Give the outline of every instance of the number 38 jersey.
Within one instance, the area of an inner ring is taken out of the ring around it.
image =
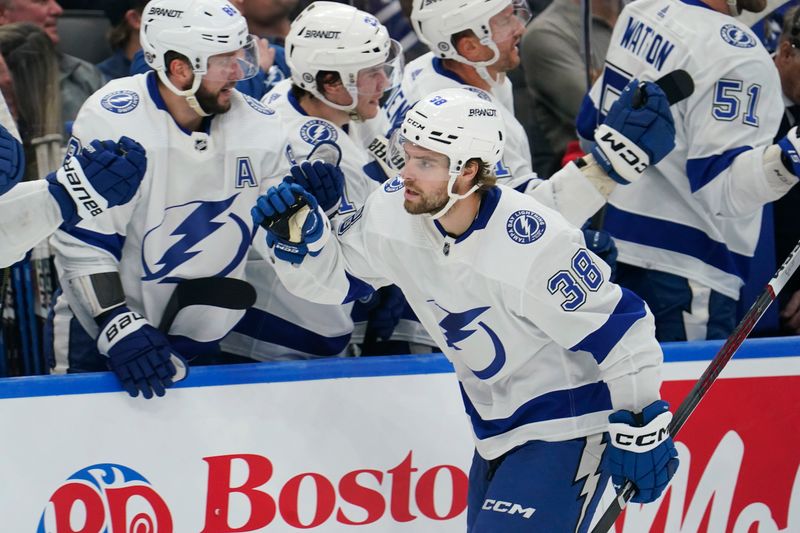
[[[191,132],[182,129],[169,114],[160,95],[154,72],[112,81],[88,99],[75,122],[69,150],[77,150],[94,139],[117,139],[125,134],[145,146],[148,166],[137,195],[130,203],[110,209],[104,216],[82,221],[73,230],[57,232],[51,240],[68,303],[90,335],[96,334],[96,327],[77,297],[69,297],[69,280],[96,273],[119,272],[128,305],[157,326],[177,283],[183,280],[206,277],[224,277],[244,279],[245,261],[254,229],[250,211],[259,196],[270,185],[277,183],[289,170],[284,154],[286,140],[278,113],[257,101],[234,90],[229,111],[204,120],[205,131]],[[242,312],[196,304],[179,313],[170,332],[202,343],[220,340],[241,317]],[[70,313],[66,306],[57,304],[56,325],[65,322],[59,313]]]
[[[650,167],[640,180],[611,193],[604,227],[615,237],[619,250],[619,261],[644,268],[673,273],[699,282],[733,299],[737,299],[760,233],[761,207],[768,199],[762,160],[764,149],[771,144],[784,109],[777,70],[768,54],[750,30],[731,17],[715,11],[696,0],[636,0],[625,7],[615,27],[601,78],[596,82],[578,117],[579,134],[587,139],[631,78],[653,81],[676,69],[685,69],[694,80],[694,94],[671,107],[676,127],[676,148],[659,163]]]

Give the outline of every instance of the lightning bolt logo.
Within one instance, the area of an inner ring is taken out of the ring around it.
[[[154,272],[150,271],[144,258],[144,245],[142,255],[142,260],[144,272],[143,281],[155,280],[165,276],[203,251],[202,249],[191,250],[198,244],[220,228],[224,226],[225,222],[215,222],[214,219],[228,210],[238,193],[225,200],[204,202],[192,202],[175,207],[179,208],[194,203],[199,204],[169,235],[181,237],[167,249],[155,264],[161,267]],[[146,233],[143,242],[150,234],[162,226],[160,225]]]
[[[518,225],[520,226],[519,230],[522,235],[530,235],[530,220],[526,217],[522,217],[518,219]]]
[[[604,446],[602,442],[603,435],[593,435],[586,437],[585,445],[575,477],[575,483],[579,483],[583,479],[583,485],[579,496],[584,499],[581,511],[577,524],[581,524],[585,517],[587,509],[597,489],[600,478],[600,462],[597,458],[602,456]],[[587,449],[598,451],[597,456],[587,452]]]

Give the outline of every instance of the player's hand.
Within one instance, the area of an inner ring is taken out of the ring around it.
[[[330,226],[327,218],[321,210],[315,197],[298,184],[283,182],[279,185],[271,188],[259,198],[251,213],[255,224],[264,227],[267,231],[266,241],[268,246],[273,249],[276,257],[294,264],[300,264],[308,254],[315,256],[320,252],[330,234]]]
[[[285,177],[286,182],[298,184],[316,198],[317,202],[327,216],[331,216],[337,212],[341,203],[344,184],[344,175],[339,167],[330,163],[319,160],[304,161],[291,167],[289,176]]]
[[[784,307],[781,309],[780,316],[783,327],[790,330],[793,334],[800,334],[800,289],[799,291],[794,292]]]
[[[638,179],[649,165],[657,163],[675,147],[675,126],[667,98],[663,91],[657,84],[650,82],[639,83],[635,78],[627,85],[618,99],[611,107],[604,123],[597,128],[594,138],[596,144],[592,151],[592,155],[613,180],[626,185]]]
[[[628,479],[636,486],[636,492],[631,500],[638,503],[650,503],[660,496],[677,470],[679,463],[678,455],[668,429],[672,416],[667,402],[659,400],[649,405],[640,413],[635,414],[629,411],[618,411],[609,416],[610,445],[608,449],[609,468],[611,472],[613,485],[619,490]]]
[[[114,310],[102,325],[97,341],[97,346],[100,353],[108,357],[108,365],[120,381],[123,387],[133,398],[141,392],[146,400],[154,396],[164,396],[165,390],[188,375],[188,367],[185,361],[169,344],[165,335],[150,325],[144,317],[125,306],[120,306]]]
[[[796,177],[800,178],[800,137],[798,137],[798,127],[794,126],[782,139],[778,140],[778,145],[781,149],[781,158],[784,164],[792,173]]]
[[[25,164],[24,151],[21,143],[4,127],[0,124],[0,195],[4,194],[23,179],[25,171]]]
[[[134,140],[123,136],[118,142],[94,140],[79,152],[66,160],[61,168],[47,176],[50,191],[59,203],[65,223],[69,226],[77,224],[80,220],[96,216],[104,212],[109,208],[127,203],[132,199],[138,189],[146,170],[147,160],[144,148]]]
[[[366,327],[369,334],[374,334],[376,339],[385,341],[390,339],[402,315],[406,300],[401,290],[395,284],[379,288],[375,296],[378,300],[377,304],[369,312],[367,325]]]

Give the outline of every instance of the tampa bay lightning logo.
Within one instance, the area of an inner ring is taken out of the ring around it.
[[[482,99],[487,101],[491,101],[492,100],[488,93],[487,93],[481,89],[475,87],[467,86],[463,86],[463,88],[472,92],[477,96]]]
[[[217,201],[195,201],[167,208],[161,223],[145,233],[142,243],[142,253],[143,281],[156,281],[160,283],[175,283],[188,277],[207,276],[224,277],[236,268],[245,257],[251,238],[251,230],[247,223],[230,209],[239,193],[225,200]],[[176,269],[182,274],[176,276]]]
[[[138,106],[140,99],[139,95],[135,92],[130,90],[121,90],[109,93],[102,98],[100,104],[106,109],[117,114],[123,114],[128,113],[135,109]]]
[[[307,121],[300,129],[300,135],[302,139],[312,145],[316,145],[321,141],[329,140],[330,141],[336,141],[338,137],[338,133],[333,125],[326,121],[318,119]]]
[[[502,368],[506,361],[506,352],[500,339],[491,327],[478,318],[490,309],[490,306],[480,307],[461,312],[451,312],[432,300],[428,300],[428,303],[433,305],[440,311],[436,314],[446,313],[438,323],[441,329],[448,347],[456,351],[464,351],[463,360],[471,368],[475,376],[483,380],[489,379],[497,374]],[[481,370],[476,370],[471,366],[480,362],[479,357],[484,363],[493,352],[492,359]]]
[[[392,180],[388,181],[384,184],[384,190],[389,193],[395,192],[400,190],[404,188],[404,180],[398,175],[393,178]]]
[[[260,113],[267,115],[274,115],[276,111],[266,106],[259,101],[247,95],[243,95],[246,102],[254,109]]]
[[[733,24],[726,24],[721,28],[720,33],[724,41],[733,46],[741,48],[751,48],[756,46],[755,38],[741,28]]]
[[[520,244],[529,244],[539,239],[545,231],[546,227],[544,219],[537,213],[527,210],[519,210],[511,214],[506,223],[506,229],[509,236],[512,240]]]

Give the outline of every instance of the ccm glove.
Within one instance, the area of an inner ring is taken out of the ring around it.
[[[612,279],[616,270],[616,263],[618,252],[616,245],[612,237],[607,231],[590,229],[586,225],[582,230],[588,249],[597,255],[602,259],[611,267]]]
[[[608,452],[609,466],[614,486],[618,490],[623,486],[626,480],[630,480],[637,489],[631,500],[638,503],[648,503],[657,499],[662,493],[677,470],[679,463],[678,455],[668,429],[672,416],[667,402],[659,400],[649,405],[640,413],[635,414],[629,411],[618,411],[609,416],[609,424],[610,445]]]
[[[798,136],[798,127],[794,126],[782,139],[778,140],[778,145],[781,149],[781,158],[786,168],[790,170],[794,176],[800,178],[800,139]]]
[[[7,129],[0,125],[0,195],[4,194],[22,180],[25,170],[25,162],[23,146]]]
[[[165,335],[150,325],[143,316],[130,310],[127,306],[120,306],[112,311],[102,325],[97,341],[97,346],[100,353],[108,357],[108,365],[120,381],[123,387],[133,398],[141,392],[146,400],[154,396],[164,396],[166,388],[183,379],[188,375],[188,368],[184,359],[170,347]]]
[[[66,159],[62,167],[46,177],[49,183],[49,190],[58,202],[66,226],[73,226],[83,219],[87,219],[105,212],[108,208],[127,203],[132,199],[138,189],[146,170],[147,162],[144,148],[134,140],[123,136],[118,142],[96,140],[76,154]]]
[[[627,85],[618,99],[611,107],[604,123],[597,128],[594,138],[596,144],[591,153],[597,161],[610,177],[621,184],[627,184],[637,180],[649,165],[657,163],[675,147],[675,126],[666,95],[659,86],[651,82],[639,83],[635,78]]]
[[[319,160],[305,161],[291,167],[290,171],[291,175],[286,177],[285,181],[299,185],[315,197],[319,205],[327,216],[331,216],[337,212],[341,203],[344,184],[344,176],[340,168],[330,163]]]
[[[276,257],[294,264],[301,264],[306,255],[318,255],[330,234],[329,220],[320,209],[316,198],[298,184],[285,182],[271,188],[259,198],[256,205],[251,211],[254,222],[267,230],[266,242],[269,247],[273,249]]]

